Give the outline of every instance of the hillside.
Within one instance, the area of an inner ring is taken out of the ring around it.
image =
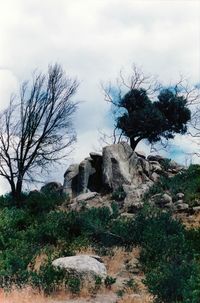
[[[186,169],[172,160],[155,155],[147,157],[142,152],[134,153],[126,143],[104,147],[102,154],[91,153],[89,158],[84,159],[80,164],[70,166],[65,173],[63,186],[55,182],[45,185],[40,192],[36,191],[24,194],[22,206],[17,207],[9,195],[1,196],[0,201],[0,284],[2,291],[2,302],[44,302],[63,302],[148,303],[152,302],[181,303],[199,303],[200,293],[200,269],[199,265],[200,247],[200,166],[193,165]],[[76,258],[67,260],[69,256],[77,256],[81,263]]]

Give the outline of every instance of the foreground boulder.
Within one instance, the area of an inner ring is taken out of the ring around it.
[[[82,276],[86,278],[95,278],[95,276],[99,276],[100,278],[105,279],[107,275],[107,273],[105,265],[101,262],[100,261],[100,257],[96,256],[84,255],[76,255],[78,256],[74,256],[59,258],[53,261],[52,264],[53,266],[58,268],[65,269],[69,274],[73,274]]]

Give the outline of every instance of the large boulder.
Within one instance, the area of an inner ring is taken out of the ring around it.
[[[107,275],[107,271],[105,266],[101,261],[100,263],[100,259],[98,256],[82,255],[76,255],[78,256],[74,256],[59,258],[53,261],[52,264],[55,267],[63,269],[70,274],[73,274],[87,278],[95,278],[95,276],[99,276],[103,279],[105,279]]]
[[[176,211],[180,212],[184,212],[189,210],[189,205],[186,203],[174,203],[175,209]]]
[[[167,193],[159,193],[154,195],[153,195],[150,200],[150,202],[157,205],[158,206],[162,208],[171,208],[171,210],[174,206],[172,201],[172,197]]]
[[[63,190],[64,193],[69,195],[70,198],[72,198],[75,194],[76,196],[78,180],[79,166],[78,164],[73,164],[71,165],[70,165],[64,175],[64,179]]]
[[[122,143],[120,144],[114,144],[103,148],[102,178],[103,184],[105,187],[111,190],[116,190],[120,187],[125,184],[130,185],[137,185],[142,183],[142,179],[137,170],[138,164],[138,158],[130,146],[126,143]]]
[[[79,167],[78,182],[78,193],[86,193],[88,192],[88,188],[89,180],[90,176],[95,174],[96,171],[92,164],[92,158],[88,157],[80,163]]]
[[[88,209],[92,207],[98,207],[96,206],[100,203],[101,205],[101,199],[100,195],[96,192],[89,192],[87,193],[83,193],[79,195],[71,201],[71,202],[68,206],[69,210],[79,211],[84,209]]]
[[[90,157],[86,158],[79,164],[74,164],[70,165],[64,175],[64,179],[63,192],[67,194],[72,198],[73,198],[80,194],[89,192],[90,191],[100,191],[102,184],[101,179],[102,181],[102,157],[100,154],[94,153],[90,153]]]

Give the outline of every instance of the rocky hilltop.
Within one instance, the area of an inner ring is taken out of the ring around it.
[[[126,143],[120,143],[111,145],[104,147],[101,154],[91,152],[89,157],[85,158],[80,164],[73,164],[69,166],[64,175],[64,181],[63,185],[56,183],[54,185],[56,190],[61,190],[70,197],[69,209],[78,210],[84,205],[85,208],[104,206],[109,206],[109,194],[118,196],[118,203],[122,213],[134,213],[143,206],[143,199],[145,195],[149,190],[159,179],[162,176],[171,178],[185,170],[185,168],[174,161],[163,157],[159,155],[151,155],[147,156],[142,152],[134,152],[130,146]],[[177,193],[176,201],[172,201],[171,194],[167,193],[154,195],[150,200],[151,203],[154,203],[163,208],[171,208],[177,210],[184,210],[188,209],[188,205],[183,202],[184,193]],[[53,182],[44,187],[53,186]]]

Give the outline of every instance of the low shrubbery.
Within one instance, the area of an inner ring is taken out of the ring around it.
[[[79,212],[66,212],[59,210],[59,206],[65,198],[58,196],[49,196],[35,192],[29,196],[25,196],[22,208],[17,208],[12,200],[9,196],[1,197],[0,220],[0,287],[9,288],[13,285],[22,286],[27,283],[44,290],[45,292],[49,292],[53,290],[60,284],[66,284],[69,289],[73,292],[77,292],[80,287],[79,279],[75,277],[68,278],[63,276],[63,272],[53,269],[49,261],[41,266],[40,270],[36,272],[34,269],[34,263],[37,256],[41,254],[46,254],[49,260],[62,256],[74,255],[75,250],[88,246],[92,243],[97,243],[104,242],[104,235],[109,228],[109,224],[115,216],[116,208],[112,215],[109,208],[102,208]]]
[[[59,205],[66,199],[59,195],[54,197],[38,193],[33,193],[24,197],[24,202],[21,208],[17,208],[8,195],[0,198],[0,287],[8,288],[13,285],[22,286],[27,284],[49,293],[62,286],[77,294],[81,287],[81,278],[74,276],[69,277],[63,270],[57,270],[51,266],[51,261],[57,257],[73,255],[77,249],[91,245],[99,252],[107,252],[111,246],[123,246],[127,250],[133,246],[141,246],[140,261],[146,277],[145,282],[149,290],[155,297],[155,302],[174,303],[195,303],[199,302],[200,276],[199,262],[200,258],[200,229],[186,230],[181,223],[173,219],[169,213],[163,212],[146,204],[143,209],[138,212],[134,220],[118,216],[117,205],[112,203],[113,212],[108,208],[94,208],[77,212],[72,211],[68,212],[61,211]],[[172,192],[183,191],[185,184],[179,180],[190,180],[184,174],[176,177],[177,181],[171,188]],[[34,264],[37,256],[43,254],[47,257],[38,270],[35,269]],[[187,191],[198,190],[197,182],[193,180]],[[115,281],[108,276],[104,284],[108,287]],[[196,172],[198,177],[199,166],[191,167],[189,173]],[[97,289],[102,281],[97,280]],[[169,188],[172,181],[167,181]]]

